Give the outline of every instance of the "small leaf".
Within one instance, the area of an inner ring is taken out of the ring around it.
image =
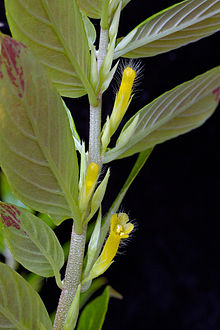
[[[109,298],[109,287],[106,287],[104,291],[100,296],[96,298],[85,307],[80,317],[79,322],[77,329],[78,330],[101,330],[104,322],[106,313],[108,308]]]
[[[149,57],[172,50],[205,37],[214,33],[220,29],[220,22],[219,18],[220,10],[220,2],[215,0],[185,0],[166,9],[152,16],[144,21],[134,29],[125,37],[119,42],[116,48],[114,57],[115,59],[121,56],[132,58]]]
[[[94,43],[96,39],[96,30],[93,24],[87,16],[82,12],[82,17],[85,28],[86,33],[89,45],[90,49]]]
[[[44,66],[52,81],[61,95],[69,97],[78,97],[88,93],[92,98],[96,97],[89,81],[90,69],[90,60],[89,47],[84,25],[81,14],[76,1],[64,0],[43,0],[34,2],[29,0],[5,0],[6,14],[13,37],[22,42],[30,48]]]
[[[56,236],[51,228],[44,222],[24,209],[17,207],[13,205],[0,202],[0,218],[8,245],[12,254],[16,260],[29,270],[41,276],[48,277],[55,276],[60,287],[60,276],[59,271],[64,263],[64,254],[61,246]]]
[[[52,325],[49,316],[43,303],[40,297],[26,281],[18,274],[7,265],[0,263],[0,329],[20,329],[24,330],[33,329],[39,329],[39,324],[43,325],[43,329],[52,330]]]
[[[104,0],[77,0],[79,6],[82,11],[88,16],[92,18],[101,18],[102,8],[102,4]]]
[[[91,237],[89,241],[87,253],[86,258],[86,265],[85,269],[83,273],[83,279],[86,279],[88,275],[98,256],[100,248],[100,233],[102,216],[101,209],[100,207],[99,213],[97,219],[95,223],[94,229],[92,233]]]
[[[140,116],[134,133],[126,146],[113,148],[113,149],[105,154],[105,162],[108,162],[113,159],[127,157],[141,151],[154,147],[155,145],[190,131],[195,128],[201,125],[212,115],[218,104],[219,100],[220,78],[220,66],[219,66],[197,77],[178,86],[172,90],[162,95],[142,109],[129,120],[124,127],[123,131],[129,126],[136,116]]]
[[[2,168],[8,179],[10,186],[17,197],[27,205],[36,210],[50,215],[56,225],[60,223],[65,219],[73,218],[80,223],[80,215],[76,202],[78,198],[78,163],[68,117],[61,98],[49,81],[42,67],[31,53],[20,43],[12,39],[8,36],[0,35],[1,52],[0,58],[0,156]]]
[[[101,18],[102,12],[102,6],[104,1],[107,1],[105,0],[77,0],[79,6],[83,12],[85,12],[86,15],[92,18]],[[119,0],[115,0],[113,1],[109,2],[111,6],[112,4],[114,8],[118,6]],[[122,0],[122,8],[123,8],[132,0]],[[113,3],[114,1],[114,5]]]
[[[87,222],[92,218],[100,207],[105,194],[108,182],[108,180],[110,175],[110,171],[109,168],[103,180],[97,188],[92,198],[91,203],[91,208],[90,213],[86,221]]]
[[[71,113],[64,101],[63,100],[63,104],[68,116],[69,120],[70,128],[71,128],[72,136],[74,140],[74,143],[77,151],[78,150],[81,154],[81,147],[82,149],[80,138],[78,133],[76,129],[75,123],[74,121]]]

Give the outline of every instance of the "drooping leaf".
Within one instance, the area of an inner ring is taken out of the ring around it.
[[[40,297],[26,281],[18,274],[7,265],[0,263],[0,329],[20,329],[24,330],[33,329],[39,329],[39,324],[41,324],[48,330],[52,329],[52,325],[49,316],[43,303]]]
[[[69,124],[69,120],[61,99],[55,89],[50,83],[42,67],[31,53],[20,43],[7,36],[0,35],[1,52],[0,57],[0,155],[1,165],[13,191],[22,202],[34,209],[51,216],[55,224],[59,224],[63,220],[71,217],[80,223],[79,212],[76,203],[78,196],[78,166],[76,153]]]
[[[41,276],[47,277],[56,276],[57,281],[59,284],[60,278],[59,271],[64,263],[64,254],[61,246],[56,236],[51,228],[44,222],[32,214],[21,208],[13,206],[15,205],[0,202],[0,219],[7,242],[13,257],[27,269]]]
[[[143,108],[127,122],[123,130],[127,128],[135,116],[139,115],[138,122],[134,133],[127,144],[121,148],[117,146],[110,151],[106,153],[105,162],[108,162],[113,159],[126,157],[138,152],[151,148],[155,145],[185,133],[203,124],[212,114],[218,105],[220,92],[220,66],[219,66],[197,77],[178,86],[172,90],[162,95],[152,102]]]
[[[145,20],[128,34],[128,35],[119,42],[115,50],[115,59],[121,56],[134,58],[155,56],[155,55],[166,52],[170,50],[175,49],[194,41],[198,40],[214,33],[220,29],[220,2],[217,0],[185,0],[162,11]]]
[[[78,97],[88,93],[91,97],[96,98],[89,81],[90,67],[90,60],[89,47],[84,25],[80,11],[77,5],[76,1],[62,0],[43,0],[39,1],[25,0],[5,0],[6,14],[13,37],[28,46],[35,54],[46,69],[51,79],[61,95],[69,97]]]
[[[104,322],[106,313],[108,308],[109,298],[109,287],[107,286],[104,291],[100,296],[96,298],[85,307],[81,314],[77,328],[77,330],[86,330],[84,329],[91,330],[101,330]]]

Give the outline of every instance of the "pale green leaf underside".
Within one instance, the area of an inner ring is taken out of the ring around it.
[[[102,7],[103,0],[77,0],[79,6],[82,11],[88,16],[94,18],[99,18],[101,17]]]
[[[69,120],[61,99],[53,86],[49,83],[42,67],[35,59],[32,54],[10,38],[0,36],[2,48],[0,71],[4,77],[0,81],[0,157],[1,165],[9,181],[11,188],[22,202],[34,209],[51,216],[55,224],[59,224],[63,220],[69,218],[79,219],[79,212],[75,201],[78,197],[78,166],[76,153],[69,124]],[[16,68],[22,68],[23,72],[21,77],[17,76]],[[12,73],[16,80],[11,80],[8,72]],[[8,60],[10,64],[9,71],[7,67]],[[21,85],[24,81],[24,91]],[[16,63],[14,67],[13,63],[14,59]]]
[[[128,34],[117,46],[115,50],[115,59],[121,56],[134,58],[155,56],[155,55],[169,51],[195,41],[212,34],[220,29],[220,4],[219,0],[186,0],[176,5],[172,6],[161,12],[154,15],[143,22]]]
[[[102,12],[102,5],[105,0],[77,0],[79,6],[82,11],[88,16],[92,18],[97,18],[97,19],[101,18]],[[126,6],[131,0],[122,0],[122,8]],[[113,2],[115,3],[119,3],[119,0],[111,0],[113,1],[109,1],[110,6]],[[114,5],[117,7],[117,4]]]
[[[121,148],[117,148],[117,146],[110,151],[106,153],[105,162],[108,162],[113,159],[126,157],[138,152],[145,150],[165,141],[187,132],[201,125],[211,116],[218,104],[220,81],[220,66],[219,66],[197,77],[190,81],[184,83],[159,97],[139,111],[139,112],[128,121],[123,129],[124,131],[134,118],[139,114],[139,119],[135,131],[128,144]]]
[[[26,281],[18,274],[8,266],[0,262],[0,329],[17,329],[21,330],[38,329],[40,322],[47,330],[52,330],[52,325],[49,316],[43,303],[40,297]]]
[[[29,270],[41,276],[46,277],[56,276],[59,282],[59,271],[63,265],[64,261],[64,255],[63,250],[56,236],[51,228],[46,223],[27,211],[14,205],[0,202],[0,218],[8,245],[12,254],[16,260]]]
[[[92,93],[89,81],[90,67],[90,57],[88,43],[81,14],[75,1],[63,0],[29,0],[5,0],[7,18],[13,37],[21,41],[31,49],[46,69],[52,81],[61,95],[69,97],[78,97],[84,95],[89,91]]]

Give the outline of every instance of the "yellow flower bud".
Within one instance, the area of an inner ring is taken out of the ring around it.
[[[129,66],[124,69],[120,86],[118,93],[116,97],[112,113],[110,119],[110,136],[112,136],[117,129],[128,107],[129,103],[131,99],[132,88],[136,77],[136,71],[132,68]]]
[[[86,196],[88,196],[88,195],[96,181],[97,181],[99,171],[99,167],[96,163],[92,162],[91,162],[88,167],[85,184],[86,184]]]
[[[118,94],[117,94],[115,102],[115,107],[118,107],[120,103],[121,102],[122,102],[120,106],[120,114],[123,115],[127,105],[130,99],[132,88],[136,75],[136,74],[135,70],[130,67],[126,67],[124,70],[122,77],[122,79]]]
[[[129,222],[128,214],[124,213],[120,213],[118,214],[113,214],[110,220],[110,233],[108,239],[107,239],[102,252],[100,256],[101,267],[103,268],[104,267],[111,263],[111,262],[115,256],[118,250],[120,242],[121,239],[129,237],[129,233],[133,230],[134,226],[133,224]]]

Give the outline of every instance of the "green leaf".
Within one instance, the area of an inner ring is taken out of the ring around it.
[[[75,123],[74,121],[71,113],[64,101],[63,100],[63,104],[68,116],[69,120],[70,128],[71,128],[72,136],[73,137],[76,149],[81,153],[81,149],[82,147],[79,135],[76,129]]]
[[[82,17],[85,28],[86,33],[89,45],[90,49],[91,47],[94,43],[96,39],[96,30],[93,24],[87,16],[82,12]]]
[[[100,277],[96,279],[95,279],[90,286],[89,289],[82,293],[81,292],[80,299],[80,309],[82,308],[95,292],[103,286],[108,282],[106,278],[104,277]]]
[[[18,274],[7,265],[0,263],[0,329],[18,329],[22,330],[35,329],[39,329],[39,324],[41,324],[44,328],[48,330],[52,329],[52,325],[49,316],[43,303],[40,297],[26,281]]]
[[[218,105],[220,89],[220,66],[219,66],[197,77],[178,86],[170,91],[165,93],[143,108],[128,121],[124,127],[123,131],[129,126],[136,116],[139,116],[138,122],[134,133],[127,144],[123,147],[117,146],[105,154],[105,162],[108,162],[113,159],[127,157],[136,153],[152,147],[158,144],[182,134],[188,132],[204,123],[212,114]]]
[[[144,21],[134,29],[124,38],[119,42],[115,50],[115,59],[121,56],[135,58],[155,56],[155,55],[172,50],[205,37],[214,33],[220,29],[220,22],[219,18],[220,10],[220,2],[216,0],[186,0],[170,7],[152,16]]]
[[[88,16],[92,18],[96,18],[97,19],[101,18],[102,14],[102,6],[104,1],[107,1],[105,0],[77,0],[79,6],[82,11]],[[120,1],[121,0],[112,0],[114,1],[109,2],[110,6],[114,8],[115,9],[118,5]],[[123,8],[132,0],[122,0],[122,8]]]
[[[18,206],[28,209],[31,213],[32,211],[32,210],[23,204],[13,193],[8,183],[8,181],[6,177],[3,172],[0,172],[0,189],[1,199],[2,201],[7,203],[11,203]]]
[[[84,329],[91,330],[101,330],[105,317],[108,308],[109,298],[109,287],[106,287],[103,293],[98,297],[88,304],[84,309],[80,317],[78,325],[77,330],[86,330]]]
[[[61,246],[56,236],[51,228],[44,222],[24,209],[17,207],[13,205],[0,202],[0,216],[4,233],[10,250],[15,259],[30,271],[45,277],[55,276],[60,287],[60,276],[59,271],[64,263],[64,254]]]
[[[80,224],[80,217],[76,201],[78,197],[78,163],[68,117],[61,98],[48,80],[42,67],[31,53],[20,43],[7,36],[0,35],[1,52],[0,57],[0,127],[0,157],[3,170],[13,191],[21,201],[36,210],[50,215],[56,225],[68,218],[76,219],[76,224]]]
[[[102,247],[107,234],[109,230],[110,223],[110,219],[112,215],[112,214],[116,213],[120,206],[130,186],[136,177],[139,172],[142,168],[146,162],[151,153],[153,149],[154,148],[151,148],[139,153],[139,154],[135,163],[126,181],[115,200],[114,201],[107,214],[104,218],[101,230],[101,233],[99,241],[100,246],[99,253]]]
[[[108,181],[110,175],[110,171],[109,168],[103,180],[99,185],[96,190],[92,198],[91,203],[91,207],[90,212],[87,219],[86,218],[86,222],[90,221],[100,207],[105,194],[108,182]]]
[[[86,257],[86,265],[84,270],[82,279],[86,279],[92,267],[97,259],[100,249],[100,234],[102,215],[101,208],[100,208],[97,219],[95,223],[94,229],[92,233],[91,237],[89,241]],[[90,282],[89,285],[91,284]]]
[[[88,16],[92,18],[101,18],[102,8],[102,6],[103,0],[77,0],[79,6],[82,11]]]
[[[6,14],[13,37],[27,45],[35,54],[46,69],[52,81],[61,95],[69,97],[78,97],[88,93],[92,100],[96,98],[93,90],[89,81],[90,69],[90,60],[89,47],[84,25],[80,11],[77,5],[76,1],[64,0],[43,0],[39,1],[25,0],[5,0]]]

